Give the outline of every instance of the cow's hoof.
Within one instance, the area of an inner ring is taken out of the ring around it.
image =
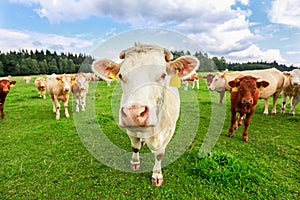
[[[146,144],[145,140],[144,142],[143,140],[141,143],[142,146],[145,146]]]
[[[154,186],[161,186],[163,182],[163,178],[152,178],[152,182]]]
[[[248,138],[242,138],[243,141],[248,142]]]
[[[227,134],[227,137],[232,138],[234,136],[231,134]]]
[[[140,168],[140,164],[138,163],[132,163],[131,162],[130,167],[133,171],[138,171]]]

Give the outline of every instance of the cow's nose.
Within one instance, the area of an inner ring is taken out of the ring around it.
[[[68,88],[63,89],[67,92],[71,89]]]
[[[149,107],[144,105],[139,105],[135,104],[128,107],[122,107],[121,110],[121,117],[122,121],[125,126],[146,126],[149,116]]]
[[[299,86],[299,82],[293,82],[293,85],[297,86],[298,84]]]
[[[243,104],[253,104],[253,99],[249,99],[243,98],[242,101]]]

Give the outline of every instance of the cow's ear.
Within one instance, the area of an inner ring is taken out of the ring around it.
[[[285,74],[283,75],[286,76],[288,79],[290,76],[290,72],[285,71],[281,73]]]
[[[16,81],[10,81],[10,86],[14,86],[16,83]]]
[[[231,80],[233,81],[229,81],[228,84],[231,88],[238,87],[239,87],[239,82],[240,84],[239,80]]]
[[[96,60],[92,65],[92,71],[98,76],[104,80],[109,81],[107,80],[112,80],[117,79],[117,76],[116,76],[119,72],[121,65],[111,60],[107,59]]]
[[[172,75],[176,74],[177,69],[178,71],[178,75],[180,78],[184,78],[188,76],[197,70],[200,64],[199,60],[195,57],[191,56],[183,56],[178,58],[174,61],[171,61],[167,63],[167,72]]]
[[[258,87],[261,91],[262,90],[267,87],[269,86],[269,82],[262,80],[264,81],[261,81],[257,82],[257,89]]]

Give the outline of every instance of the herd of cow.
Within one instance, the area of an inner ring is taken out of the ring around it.
[[[181,79],[186,91],[189,82],[193,82],[193,88],[195,84],[199,90],[199,77],[196,71],[200,64],[199,60],[192,56],[182,56],[174,60],[171,52],[164,48],[156,45],[135,44],[134,46],[122,51],[119,56],[122,62],[117,63],[109,59],[102,59],[95,61],[92,65],[93,72],[100,78],[109,82],[115,80],[120,81],[122,88],[122,94],[119,113],[119,126],[125,128],[130,139],[133,152],[130,164],[131,169],[135,171],[140,169],[140,157],[139,152],[141,147],[146,144],[155,156],[155,163],[153,168],[152,183],[156,186],[160,186],[163,182],[161,163],[167,145],[170,141],[174,133],[180,110],[180,100],[177,85],[174,80]],[[264,114],[268,115],[268,105],[269,97],[273,96],[273,103],[272,114],[276,114],[276,102],[281,93],[283,99],[281,112],[285,113],[286,97],[289,96],[291,107],[290,114],[294,115],[296,106],[300,100],[300,69],[296,69],[290,72],[280,72],[276,68],[271,69],[233,72],[226,71],[222,73],[210,74],[204,77],[209,85],[209,90],[220,92],[220,103],[222,105],[225,91],[230,91],[231,111],[231,125],[228,131],[228,136],[232,137],[235,129],[244,122],[243,140],[248,142],[248,127],[259,98],[264,99],[265,103]],[[38,90],[39,97],[45,98],[46,87],[53,103],[53,111],[56,115],[56,119],[60,119],[60,101],[64,103],[65,116],[69,118],[68,107],[69,94],[72,90],[77,113],[80,109],[84,112],[86,106],[85,101],[89,83],[90,77],[82,73],[74,76],[68,75],[57,75],[53,74],[45,79],[40,77],[35,80],[35,84]],[[1,118],[5,118],[3,110],[5,98],[10,89],[10,85],[14,85],[16,81],[11,81],[7,78],[1,78],[0,83],[0,100]]]

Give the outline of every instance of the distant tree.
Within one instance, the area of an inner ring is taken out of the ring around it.
[[[48,65],[46,59],[42,59],[44,60],[39,61],[39,70],[40,72],[38,73],[43,74],[47,74],[48,69]]]
[[[4,76],[4,73],[3,64],[0,60],[0,76]]]
[[[53,58],[48,62],[48,73],[52,74],[53,73],[59,73],[59,69],[58,69],[56,60],[57,59]]]

